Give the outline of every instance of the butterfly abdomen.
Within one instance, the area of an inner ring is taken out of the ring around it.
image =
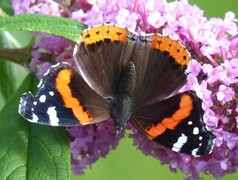
[[[133,108],[132,95],[135,89],[136,85],[136,72],[134,63],[131,60],[123,71],[120,78],[120,82],[115,92],[115,97],[113,98],[112,105],[112,111],[111,109],[113,120],[114,118],[114,123],[116,130],[118,136],[122,131],[124,126],[128,122],[131,117],[132,112]]]

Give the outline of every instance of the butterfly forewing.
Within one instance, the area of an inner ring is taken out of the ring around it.
[[[70,126],[82,124],[89,124],[98,122],[110,118],[109,102],[100,96],[91,89],[79,74],[78,72],[74,70],[71,66],[65,63],[61,63],[51,67],[47,73],[45,74],[38,87],[39,88],[35,97],[29,92],[22,95],[20,102],[19,109],[19,113],[24,117],[30,121],[36,123],[55,126]]]
[[[179,94],[162,101],[142,108],[134,113],[131,121],[133,125],[151,139],[165,146],[170,148],[174,151],[183,153],[195,156],[199,156],[210,153],[213,147],[214,143],[214,136],[206,126],[202,119],[203,117],[203,111],[201,105],[201,100],[197,97],[193,91],[189,91]]]

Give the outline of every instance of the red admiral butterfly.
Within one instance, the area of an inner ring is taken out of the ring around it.
[[[125,28],[121,28],[115,25],[103,24],[86,30],[82,33],[74,52],[75,61],[77,65],[78,69],[76,70],[67,63],[60,63],[51,67],[41,80],[38,86],[39,89],[35,97],[29,92],[22,95],[19,107],[19,113],[30,122],[53,126],[70,126],[91,124],[113,118],[115,127],[117,134],[121,133],[125,125],[130,122],[141,132],[151,139],[175,151],[195,156],[199,156],[211,153],[213,146],[215,137],[208,129],[202,119],[204,113],[201,107],[202,102],[193,91],[189,91],[170,97],[170,95],[183,86],[186,81],[186,77],[185,70],[190,60],[190,56],[186,49],[177,41],[165,36],[155,34],[143,36],[139,36],[129,31]]]

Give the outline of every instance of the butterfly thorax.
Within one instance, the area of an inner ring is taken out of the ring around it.
[[[119,95],[118,97],[114,98],[112,106],[112,111],[111,109],[113,120],[114,120],[114,124],[116,131],[117,136],[119,136],[122,132],[124,128],[124,127],[127,123],[130,120],[133,108],[133,104],[131,99],[129,96],[123,95]]]
[[[134,107],[132,97],[132,95],[135,89],[136,83],[136,72],[134,63],[131,60],[123,71],[121,76],[119,86],[117,87],[116,94],[113,99],[112,104],[112,109],[111,109],[113,120],[114,118],[114,123],[116,130],[117,135],[120,135],[123,130],[124,127],[130,119]]]

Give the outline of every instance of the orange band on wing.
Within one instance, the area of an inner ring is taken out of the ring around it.
[[[184,95],[182,96],[181,97],[181,101],[179,105],[179,109],[170,117],[168,117],[164,118],[161,122],[156,125],[152,125],[146,128],[146,131],[149,137],[153,139],[161,134],[167,129],[173,130],[178,124],[189,116],[193,108],[192,98],[188,95]]]
[[[152,36],[152,40],[151,44],[150,44],[152,48],[158,49],[163,52],[164,51],[165,51],[169,52],[170,56],[172,56],[175,60],[178,63],[183,66],[184,65],[188,65],[188,64],[190,60],[190,55],[186,49],[177,41],[172,39],[168,36],[163,36],[155,34],[155,35]]]
[[[102,24],[102,25],[92,27],[92,28],[86,30],[81,34],[81,38],[79,39],[78,44],[82,43],[89,44],[97,43],[98,42],[103,41],[106,39],[107,39],[113,42],[113,41],[117,41],[126,42],[127,40],[127,36],[129,32],[126,28],[121,28],[117,26],[113,25],[106,24]]]
[[[78,120],[81,124],[88,124],[92,119],[92,117],[89,111],[84,109],[80,104],[80,102],[77,98],[73,97],[69,84],[71,79],[72,73],[72,71],[68,69],[65,69],[60,71],[56,78],[56,87],[58,91],[62,97],[63,100],[66,108],[71,108],[74,114]]]

